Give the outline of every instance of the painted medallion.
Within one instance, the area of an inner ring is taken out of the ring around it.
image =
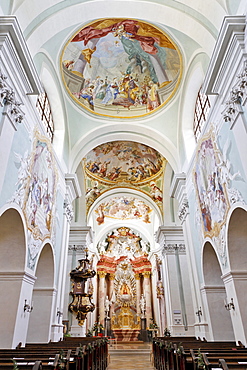
[[[61,59],[63,80],[70,94],[75,101],[92,113],[107,116],[125,118],[142,116],[153,112],[166,103],[173,95],[180,81],[181,69],[181,57],[177,47],[165,33],[153,25],[145,22],[131,19],[100,19],[80,29],[65,46]]]

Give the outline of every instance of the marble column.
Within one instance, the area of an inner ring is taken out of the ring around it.
[[[103,325],[104,325],[105,311],[105,280],[106,272],[102,271],[98,271],[99,281],[99,285],[98,287],[99,291],[98,298],[99,322]]]
[[[151,272],[148,271],[143,273],[143,278],[144,276],[143,283],[143,290],[146,301],[146,313],[147,325],[148,327],[151,322],[152,315],[152,311],[151,292],[151,287],[150,280]]]
[[[114,286],[115,274],[111,274],[113,273],[109,274],[109,299],[111,302],[114,297]],[[110,318],[112,315],[112,313],[114,309],[114,303],[112,303],[110,307]]]
[[[136,284],[136,295],[137,303],[136,307],[137,311],[137,315],[139,316],[141,315],[140,304],[141,292],[140,275],[141,274],[137,273],[135,274]]]

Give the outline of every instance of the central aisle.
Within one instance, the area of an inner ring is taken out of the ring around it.
[[[125,342],[120,344],[118,341],[118,344],[109,347],[109,365],[107,370],[137,370],[142,369],[148,370],[152,370],[156,369],[152,366],[152,359],[151,355],[152,349],[150,343],[129,343]]]

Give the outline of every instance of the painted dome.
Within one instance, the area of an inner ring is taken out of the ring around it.
[[[68,42],[63,51],[61,60],[63,81],[70,95],[77,103],[90,112],[98,115],[121,118],[138,117],[149,114],[164,106],[173,95],[179,83],[181,75],[181,55],[176,45],[164,31],[149,23],[132,19],[103,19],[92,22],[80,29]]]

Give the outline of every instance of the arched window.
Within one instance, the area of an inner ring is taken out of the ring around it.
[[[53,141],[54,131],[54,126],[53,119],[51,111],[50,105],[46,92],[44,92],[39,95],[36,106],[40,115],[41,120],[45,126],[46,130],[51,141],[52,142]]]
[[[207,116],[210,108],[210,104],[208,96],[202,93],[201,88],[200,89],[197,98],[195,107],[194,122],[193,127],[194,135],[197,141],[200,135],[205,122],[206,122]]]

